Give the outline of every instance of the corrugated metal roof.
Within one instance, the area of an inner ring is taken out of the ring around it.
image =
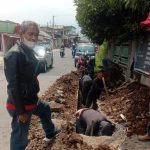
[[[39,35],[51,38],[51,36],[45,32],[44,31],[40,31]]]

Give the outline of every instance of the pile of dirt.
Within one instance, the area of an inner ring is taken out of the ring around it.
[[[67,74],[58,79],[45,93],[45,94],[41,96],[41,99],[46,101],[50,103],[53,101],[56,105],[61,103],[61,107],[59,109],[55,109],[55,112],[52,113],[52,118],[63,120],[64,121],[57,123],[60,125],[61,123],[61,132],[54,140],[49,143],[44,143],[43,138],[44,138],[44,134],[41,126],[40,121],[37,117],[33,116],[30,128],[30,132],[29,136],[30,140],[30,144],[28,145],[27,150],[79,150],[94,150],[92,149],[99,150],[112,150],[106,145],[100,145],[96,148],[94,148],[83,141],[83,139],[80,135],[76,133],[75,128],[75,114],[77,107],[77,94],[79,83],[79,74],[76,72],[72,72],[69,74]]]
[[[107,86],[107,87],[113,90],[115,88],[116,88],[122,84],[125,80],[124,76],[123,75],[123,71],[121,67],[119,65],[112,62],[111,66],[110,64],[109,67],[105,70],[104,75],[105,79]]]
[[[132,83],[127,83],[123,86],[119,88],[113,92],[109,95],[106,100],[100,103],[101,110],[102,110],[115,122],[122,123],[126,127],[127,135],[129,136],[133,134],[133,133],[138,134],[145,134],[146,132],[146,128],[148,121],[150,118],[149,110],[150,94],[150,88],[142,85],[137,82],[130,82]]]
[[[77,99],[76,101],[77,95],[78,84],[79,78],[79,73],[77,72],[73,72],[73,71],[69,74],[67,74],[61,77],[57,80],[56,81],[45,93],[45,94],[41,96],[41,99],[47,101],[47,102],[54,101],[57,103],[62,103],[63,105],[62,112],[58,115],[60,115],[61,119],[71,120],[75,118],[74,114],[75,114],[77,106]]]

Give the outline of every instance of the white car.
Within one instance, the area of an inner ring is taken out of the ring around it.
[[[52,49],[48,48],[48,46],[42,45],[36,45],[33,50],[35,51],[35,55],[38,60],[39,60],[39,64],[42,71],[45,72],[46,72],[48,68],[52,68],[53,64],[53,54]]]

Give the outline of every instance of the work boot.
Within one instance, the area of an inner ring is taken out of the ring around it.
[[[149,141],[150,140],[150,136],[146,135],[142,135],[144,136],[141,135],[139,137],[138,135],[138,140],[143,141]]]
[[[54,135],[48,135],[43,139],[45,142],[49,142],[53,139],[59,134],[61,130],[59,129],[55,129],[54,133],[52,134]]]

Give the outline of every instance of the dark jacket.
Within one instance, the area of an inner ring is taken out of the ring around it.
[[[93,82],[88,94],[88,99],[90,99],[94,100],[98,99],[104,87],[103,82],[101,79],[95,78],[93,81]]]
[[[89,81],[93,81],[92,80],[90,76],[85,74],[82,78],[81,81],[81,86],[83,87],[85,82]]]
[[[96,136],[97,135],[112,135],[114,128],[114,127],[110,121],[108,120],[107,119],[101,112],[91,109],[85,109],[81,114],[78,121],[79,121],[79,125],[81,126],[83,130],[85,135],[91,135],[91,134]],[[92,133],[92,129],[93,127],[93,131]]]
[[[20,114],[35,107],[38,100],[38,98],[37,94],[39,91],[39,83],[37,79],[37,77],[39,73],[38,60],[35,58],[34,51],[26,46],[22,43],[18,43],[8,51],[4,57],[4,68],[5,74],[8,84],[7,89],[8,95],[7,104],[7,108],[15,110]]]
[[[82,82],[80,84],[81,88],[79,89],[81,89],[82,97],[82,104],[85,105],[86,103],[87,96],[92,84],[92,80],[90,76],[85,74],[82,78],[80,82]]]

